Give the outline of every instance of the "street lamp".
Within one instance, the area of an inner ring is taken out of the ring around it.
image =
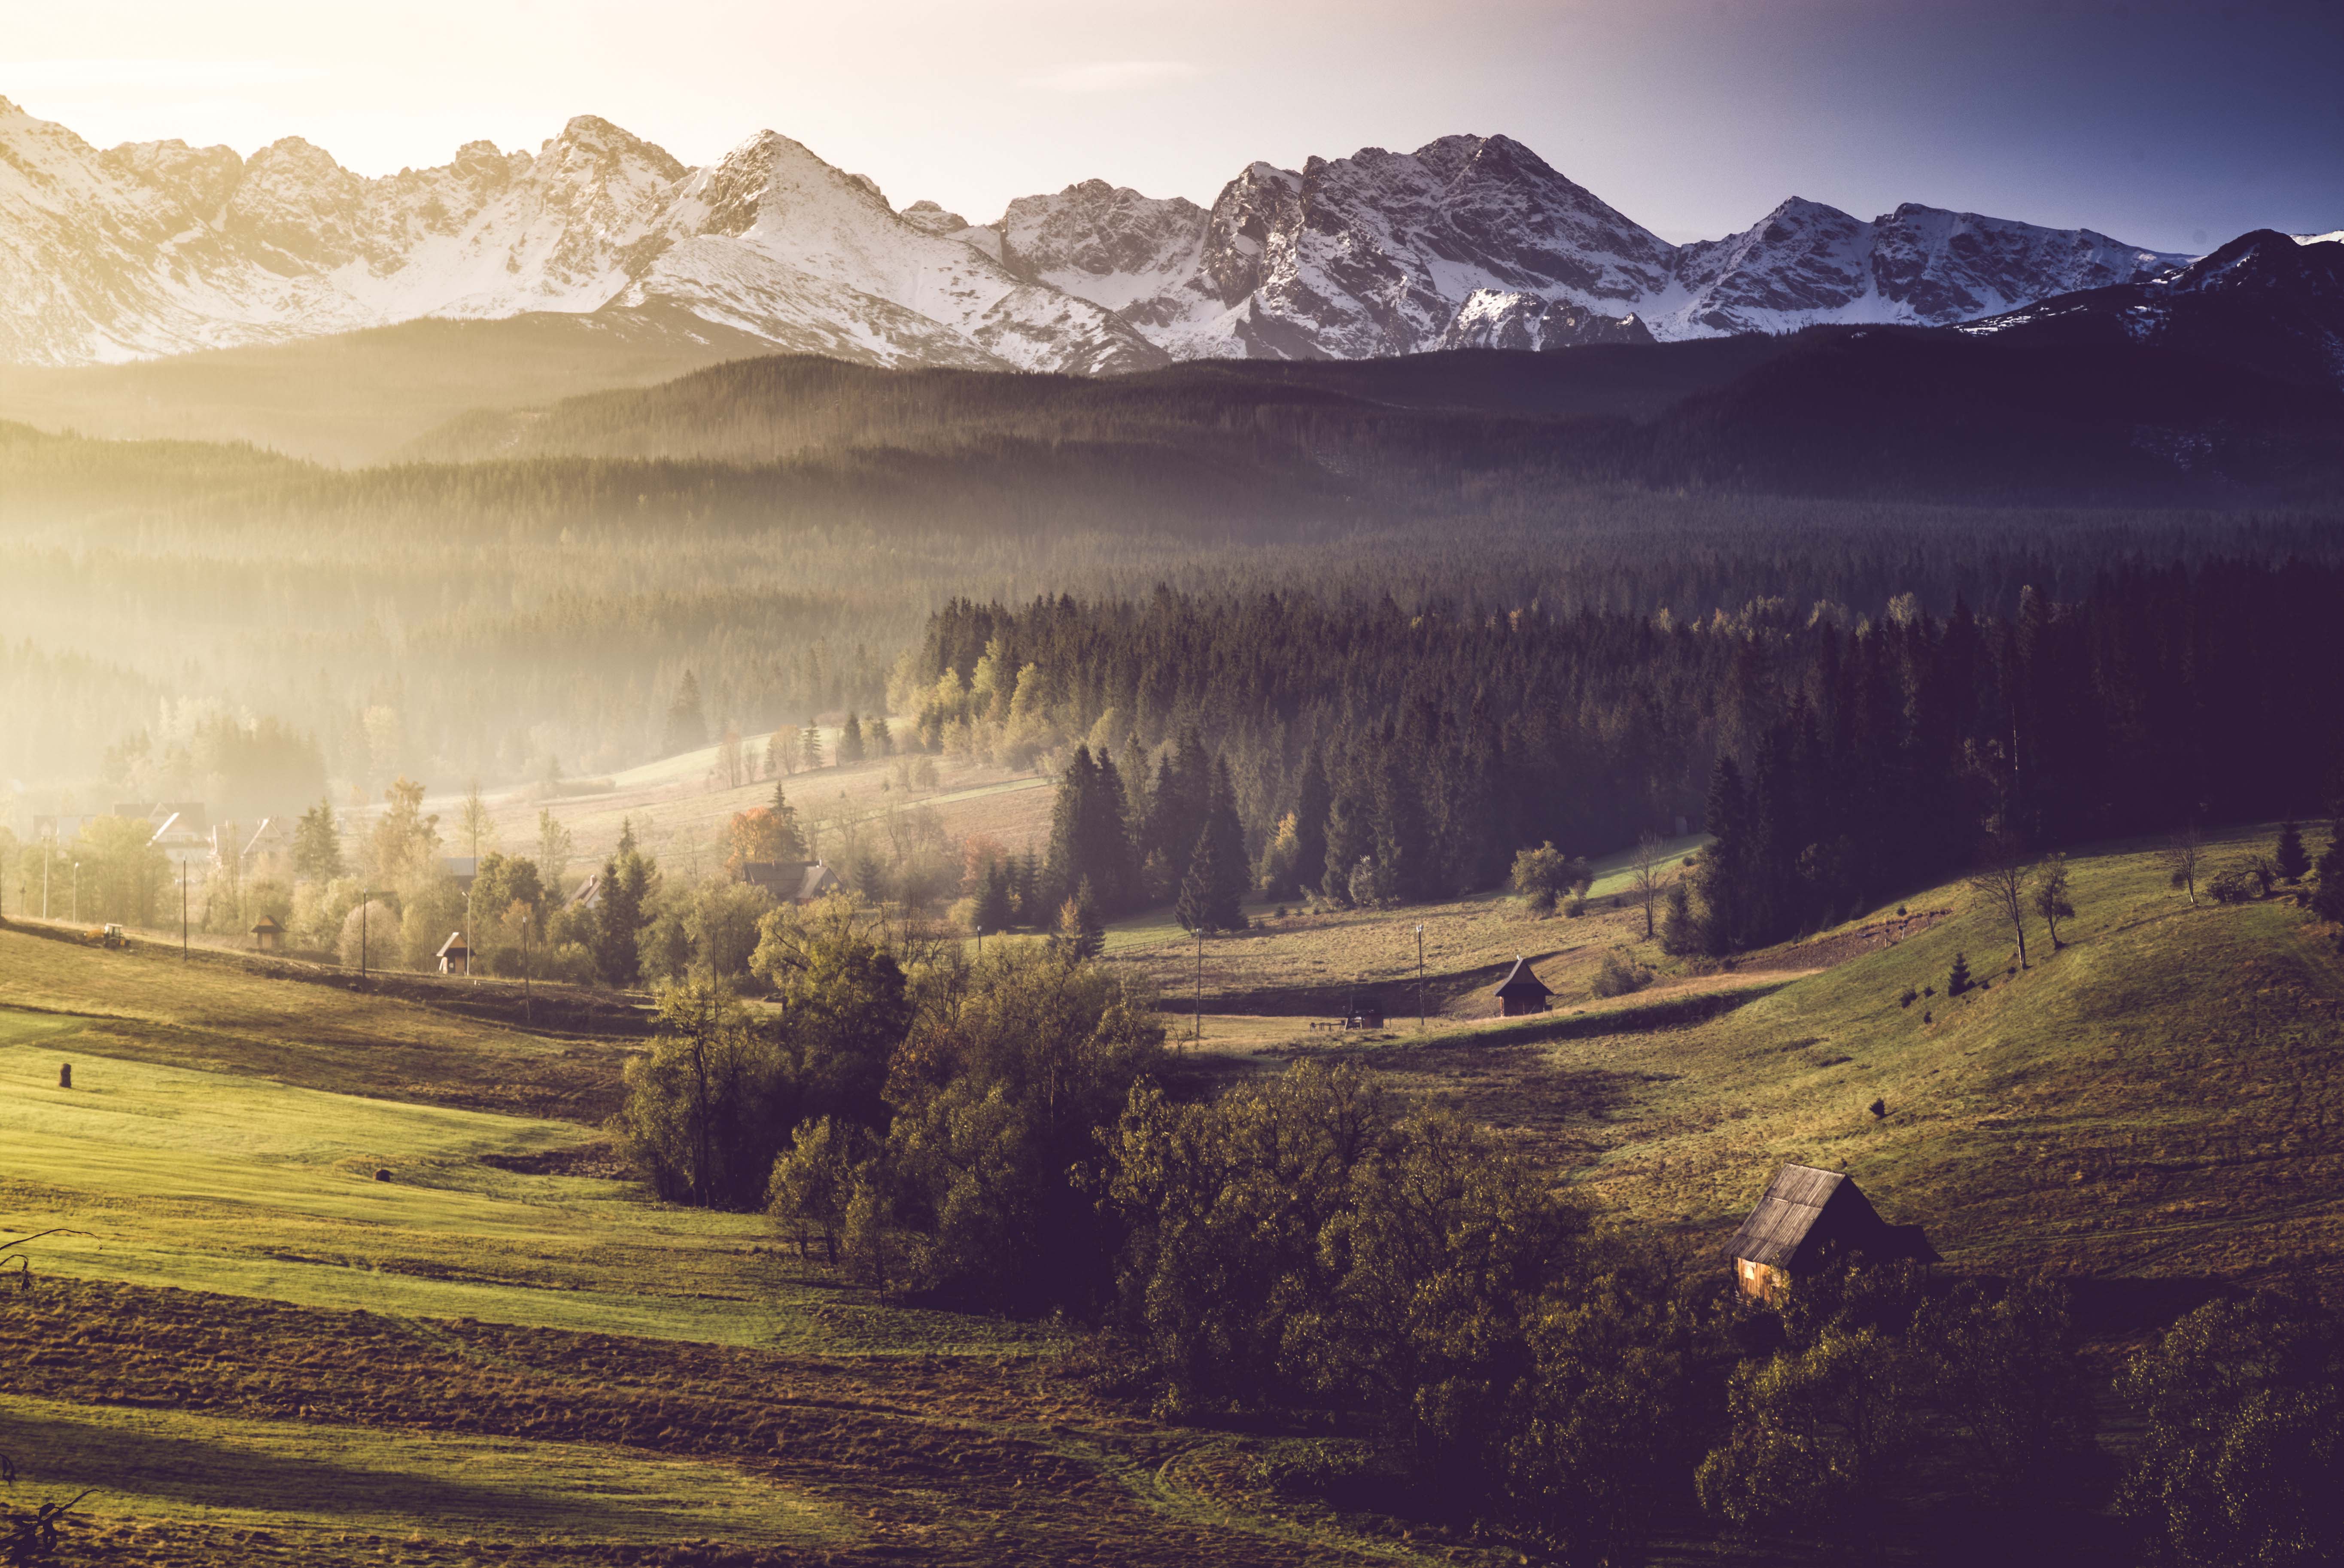
[[[73,863],[74,879],[72,895],[72,921],[78,925],[78,875],[81,865],[77,860]]]

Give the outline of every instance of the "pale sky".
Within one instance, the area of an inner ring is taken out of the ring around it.
[[[702,1],[414,0],[373,6],[268,0],[0,1],[0,94],[103,145],[172,137],[248,152],[284,135],[306,137],[361,174],[441,163],[468,139],[534,149],[575,113],[598,113],[698,164],[767,127],[795,137],[837,166],[874,177],[897,207],[924,197],[985,222],[1011,197],[1093,177],[1204,202],[1255,158],[1289,166],[1374,145],[1401,150],[1459,131],[1510,134],[1628,215],[1674,241],[1729,233],[1794,193],[1871,217],[1907,200],[2100,231],[2164,249],[2201,249],[2251,227],[2323,232],[2344,224],[2344,4],[2278,0],[1646,0],[1640,4],[1474,3],[972,0],[854,6]]]

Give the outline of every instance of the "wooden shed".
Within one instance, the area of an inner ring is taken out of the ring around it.
[[[1931,1264],[1940,1259],[1919,1225],[1888,1225],[1847,1175],[1794,1164],[1783,1167],[1736,1234],[1729,1249],[1742,1293],[1755,1298],[1778,1300],[1794,1276],[1839,1257],[1882,1262],[1909,1259]]]
[[[470,951],[460,932],[453,932],[438,952],[440,973],[446,975],[469,975]]]
[[[250,929],[256,952],[278,952],[282,942],[282,927],[273,916],[264,914]]]
[[[1525,957],[1518,956],[1515,965],[1495,991],[1500,1017],[1515,1017],[1544,1012],[1552,993],[1535,975]]]

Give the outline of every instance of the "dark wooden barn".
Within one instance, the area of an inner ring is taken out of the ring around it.
[[[1515,965],[1495,991],[1500,1017],[1522,1016],[1546,1011],[1551,991],[1535,975],[1525,957],[1519,956]]]
[[[1919,1225],[1888,1225],[1848,1175],[1797,1165],[1783,1167],[1735,1236],[1729,1249],[1742,1292],[1754,1298],[1777,1299],[1797,1274],[1841,1257],[1880,1262],[1910,1259],[1931,1264],[1940,1259]]]

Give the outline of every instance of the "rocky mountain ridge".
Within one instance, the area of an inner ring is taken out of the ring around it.
[[[1992,317],[2055,295],[2155,278],[2186,261],[2097,236],[1910,206],[1872,222],[1794,198],[1743,234],[1683,247],[1664,242],[1507,137],[1450,136],[1404,155],[1374,148],[1292,170],[1251,164],[1207,207],[1093,181],[1014,201],[995,222],[976,225],[928,201],[894,209],[874,184],[769,131],[699,169],[595,116],[576,117],[534,154],[471,142],[444,167],[365,179],[296,137],[251,155],[168,141],[100,149],[0,98],[0,361],[43,366],[103,363],[318,336],[423,318],[497,319],[540,311],[702,324],[783,349],[867,363],[1106,373],[1204,357],[1366,359],[1449,347],[1550,348],[1786,330],[1825,322],[1951,323]]]

